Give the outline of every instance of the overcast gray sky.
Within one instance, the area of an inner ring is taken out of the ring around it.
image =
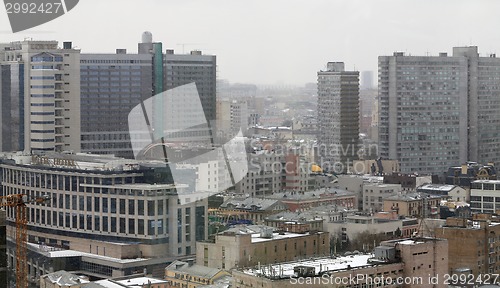
[[[72,41],[84,53],[97,52],[113,54],[116,48],[125,48],[136,54],[142,31],[152,31],[154,41],[163,42],[164,48],[173,48],[178,53],[182,53],[184,43],[185,52],[195,49],[218,56],[218,77],[234,83],[279,84],[302,85],[309,82],[315,82],[317,71],[325,68],[327,61],[344,61],[348,70],[356,69],[360,71],[377,69],[377,55],[391,55],[393,51],[404,51],[413,55],[436,55],[440,52],[451,52],[453,46],[477,45],[481,54],[500,53],[500,1],[493,0],[253,0],[80,0],[79,4],[66,15],[30,30],[12,34],[5,10],[0,13],[0,42],[21,40],[28,37],[38,40]]]

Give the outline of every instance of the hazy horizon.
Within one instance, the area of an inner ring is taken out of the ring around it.
[[[321,0],[256,0],[252,1],[230,0],[169,0],[165,1],[157,0],[132,1],[128,0],[81,0],[75,8],[59,18],[35,28],[12,34],[5,9],[0,15],[1,42],[18,41],[28,37],[38,40],[72,41],[74,47],[80,48],[82,53],[114,53],[116,48],[126,48],[128,53],[135,53],[143,31],[150,31],[153,35],[153,41],[163,42],[163,49],[174,49],[177,54],[199,49],[205,54],[217,55],[218,79],[225,79],[233,83],[249,83],[271,85],[291,85],[298,86],[316,82],[317,72],[325,68],[328,61],[345,62],[346,70],[373,71],[375,86],[377,71],[377,56],[390,55],[396,50],[415,55],[436,55],[440,52],[451,52],[453,46],[478,46],[481,55],[500,52],[500,34],[494,30],[500,26],[500,18],[495,14],[500,8],[500,2],[492,0],[469,1],[465,0],[418,1],[390,0],[369,1],[355,0],[343,1]]]

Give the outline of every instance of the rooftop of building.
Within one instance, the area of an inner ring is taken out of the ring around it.
[[[431,195],[426,193],[418,192],[411,192],[409,193],[401,194],[390,196],[384,199],[384,200],[397,201],[414,201],[421,200],[425,198],[430,199],[440,199],[441,197],[442,196],[435,195]]]
[[[383,241],[379,244],[382,246],[386,246],[393,247],[396,245],[416,245],[425,243],[429,242],[444,241],[448,241],[445,239],[438,238],[432,237],[417,237],[413,238],[399,239]]]
[[[263,225],[238,225],[229,229],[219,233],[218,235],[225,236],[247,235],[251,235],[251,242],[254,243],[285,239],[289,238],[293,238],[302,237],[315,234],[323,234],[324,232],[313,231],[302,233],[295,233],[280,231],[278,232],[276,228]]]
[[[299,191],[292,191],[275,193],[266,197],[274,199],[279,199],[283,201],[292,200],[305,200],[324,199],[328,198],[341,197],[356,196],[356,193],[352,192],[342,189],[334,187],[328,188],[321,188],[316,190],[303,192]]]
[[[489,216],[485,219],[478,219],[470,220],[462,218],[452,217],[447,218],[445,224],[441,228],[450,229],[467,229],[476,230],[483,229],[486,227],[500,227],[500,222],[497,222],[498,218],[493,215],[484,215]]]
[[[442,184],[425,184],[418,187],[417,188],[417,192],[419,189],[424,190],[424,189],[426,190],[444,192],[449,192],[459,186],[454,185]]]
[[[318,216],[318,211],[293,212],[288,211],[284,211],[277,214],[271,215],[265,218],[268,221],[291,222],[294,223],[305,223],[319,221],[323,221],[322,217]]]
[[[21,152],[16,152],[12,153],[2,153],[0,159],[14,161],[15,164],[37,167],[57,168],[90,171],[114,171],[118,172],[127,171],[135,171],[139,170],[141,164],[158,165],[160,161],[141,161],[116,157],[112,155],[101,155],[82,153],[74,153],[70,152],[64,153],[48,153],[44,155],[38,155]],[[166,165],[163,161],[162,165]]]
[[[243,269],[242,272],[246,274],[262,277],[279,279],[283,279],[297,276],[294,268],[301,267],[311,267],[314,271],[314,275],[326,272],[339,271],[364,267],[369,266],[373,266],[373,264],[368,263],[368,259],[373,258],[372,254],[364,254],[359,255],[353,255],[337,257],[331,257],[313,258],[290,262],[265,265],[258,267]]]
[[[42,245],[30,243],[27,244],[31,249],[39,251],[45,254],[49,258],[54,258],[77,257],[86,257],[103,260],[120,264],[124,264],[144,261],[149,259],[145,258],[122,259],[105,256],[89,253],[73,250],[57,249],[59,248],[51,247],[46,245]],[[121,244],[113,242],[113,244]],[[123,245],[127,245],[124,242]]]
[[[276,199],[266,199],[250,197],[248,198],[235,198],[229,199],[220,205],[220,208],[231,209],[247,210],[254,211],[264,211],[272,209],[276,205],[280,204],[280,201]]]
[[[109,288],[125,288],[123,287],[132,288],[136,288],[149,287],[146,285],[150,284],[154,285],[155,284],[166,284],[167,282],[166,280],[156,279],[156,278],[140,276],[141,277],[132,277],[125,279],[120,280],[114,279],[108,279],[96,281],[91,284],[100,285],[94,287],[98,288],[102,287]],[[87,288],[87,286],[83,286],[83,287]],[[89,286],[88,288],[94,288]]]
[[[211,279],[223,270],[215,268],[205,267],[207,266],[198,265],[183,261],[175,261],[165,268],[165,270],[185,273],[191,276],[195,276],[207,279]]]
[[[84,276],[80,276],[66,271],[64,270],[54,272],[40,276],[46,281],[48,280],[51,284],[55,284],[64,287],[81,284],[88,283],[90,282],[88,278]]]
[[[485,180],[476,180],[471,183],[481,183],[485,184],[483,183],[496,184],[500,184],[500,180],[489,180],[483,179]]]
[[[209,285],[202,285],[196,287],[198,288],[228,288],[232,286],[232,282],[233,280],[232,276],[226,275],[214,281],[214,283]]]

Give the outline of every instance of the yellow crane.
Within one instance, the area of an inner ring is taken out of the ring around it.
[[[26,204],[34,203],[39,204],[47,202],[51,198],[47,195],[29,200],[26,194],[14,194],[0,197],[0,207],[10,207],[15,209],[16,237],[16,288],[28,288],[28,282],[27,277],[28,277],[27,248],[27,209]]]

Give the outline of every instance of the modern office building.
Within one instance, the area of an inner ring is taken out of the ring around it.
[[[488,57],[479,57],[477,47],[454,47],[452,57],[443,52],[436,56],[409,56],[397,51],[391,56],[379,56],[379,148],[381,157],[399,160],[402,173],[425,173],[443,175],[451,164],[456,165],[470,161],[482,163],[492,162],[498,164],[500,160],[500,156],[497,152],[500,148],[500,101],[498,81],[500,77],[500,60],[493,54]]]
[[[176,54],[170,49],[163,51],[163,46],[161,42],[153,42],[151,33],[145,31],[142,36],[142,42],[138,44],[138,53],[130,54],[124,49],[117,49],[115,54],[81,54],[82,142],[82,151],[97,154],[113,154],[120,157],[134,158],[130,139],[128,117],[132,109],[155,95],[160,95],[155,101],[153,121],[152,125],[156,128],[155,140],[170,133],[166,129],[164,122],[173,115],[165,115],[164,105],[191,105],[181,99],[167,99],[168,95],[159,93],[187,84],[194,83],[197,89],[198,98],[208,125],[215,125],[216,112],[216,56],[210,55],[202,55],[201,51],[194,51],[189,54]],[[195,128],[189,128],[182,132],[183,140],[199,140],[201,135],[207,140],[211,135],[206,126]],[[169,140],[180,137],[171,134]]]
[[[80,151],[80,50],[72,48],[72,42],[63,42],[63,48],[58,47],[58,41],[41,41],[26,40],[22,41],[0,44],[0,66],[1,100],[2,113],[0,118],[2,129],[0,135],[0,151],[24,151],[36,153],[43,153],[49,151]]]
[[[325,171],[345,172],[352,162],[358,159],[359,129],[359,72],[355,71],[345,71],[343,62],[329,62],[327,65],[327,71],[318,71],[318,133],[319,157],[318,162]]]
[[[122,157],[133,158],[128,127],[128,116],[132,108],[140,104],[144,100],[152,96],[152,58],[150,54],[128,54],[122,49],[117,49],[116,54],[81,54],[81,112],[81,145],[82,151],[98,154],[114,154]]]
[[[207,238],[207,198],[196,198],[187,185],[173,183],[164,164],[132,160],[102,155],[72,154],[47,154],[43,156],[20,154],[6,156],[1,165],[3,195],[24,194],[31,198],[42,195],[50,196],[50,202],[43,204],[28,204],[28,260],[30,267],[30,277],[36,277],[62,269],[84,273],[92,277],[103,278],[126,275],[146,271],[162,277],[165,264],[188,255],[195,255],[195,242]],[[15,213],[10,209],[7,214],[7,234],[12,240],[15,229]],[[11,246],[7,251],[9,267],[15,267],[15,251]]]

